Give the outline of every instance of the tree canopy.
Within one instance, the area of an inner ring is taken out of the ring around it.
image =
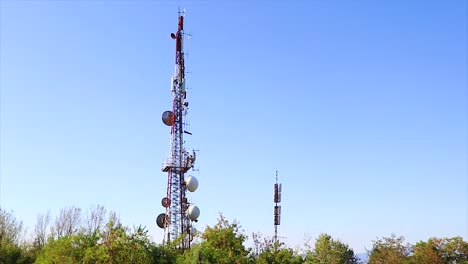
[[[359,262],[355,255],[353,250],[347,245],[338,240],[334,240],[330,235],[326,234],[322,234],[316,239],[314,250],[308,252],[306,260],[306,263],[317,264],[326,264],[324,263],[333,264],[354,264]]]

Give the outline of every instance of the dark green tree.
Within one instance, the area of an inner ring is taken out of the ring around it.
[[[255,262],[261,264],[273,264],[277,263],[286,264],[299,264],[304,263],[304,258],[292,249],[282,246],[275,246],[270,249],[263,251],[258,257]]]
[[[23,226],[22,222],[17,220],[12,211],[7,211],[0,208],[0,263],[31,263],[35,260],[27,253],[27,247],[22,240],[24,233]]]
[[[448,238],[442,239],[442,243],[441,250],[443,255],[443,259],[449,263],[453,263],[468,264],[468,243],[465,241],[460,237],[455,237],[453,238]]]
[[[63,235],[56,238],[52,237],[46,244],[37,259],[37,263],[121,263],[154,263],[156,256],[156,246],[149,240],[148,231],[141,227],[134,228],[133,230],[121,224],[115,214],[111,214],[110,218],[106,226],[102,228],[91,229],[69,235]]]
[[[177,263],[198,263],[241,264],[250,262],[248,256],[250,251],[246,249],[243,245],[247,237],[240,229],[239,223],[235,221],[231,224],[221,213],[215,226],[206,228],[201,237],[203,241],[197,245],[195,245],[189,250],[187,250],[178,258]]]
[[[251,260],[256,263],[263,264],[285,263],[286,264],[299,264],[304,262],[304,258],[292,249],[286,247],[284,243],[280,242],[275,242],[274,239],[267,237],[263,238],[260,233],[253,233],[252,237],[254,244],[254,248],[251,255]]]
[[[51,239],[48,241],[39,255],[36,261],[37,264],[45,263],[43,264],[52,263],[50,264],[59,263],[81,263],[85,252],[85,250],[80,243],[79,237],[75,236],[72,237],[68,236],[69,237],[64,236],[57,239]]]
[[[353,250],[347,245],[338,240],[334,240],[330,235],[326,234],[321,234],[316,240],[314,250],[307,252],[306,259],[305,263],[316,264],[354,264],[359,262],[355,255]]]

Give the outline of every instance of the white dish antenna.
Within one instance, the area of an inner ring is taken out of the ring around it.
[[[198,218],[200,214],[200,211],[198,207],[192,204],[192,205],[189,206],[187,210],[187,214],[192,221],[196,221]]]
[[[186,182],[187,189],[191,192],[193,192],[197,190],[198,186],[198,180],[193,176],[191,175],[187,177]]]

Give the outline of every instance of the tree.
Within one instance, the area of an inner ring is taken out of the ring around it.
[[[284,247],[284,246],[277,243],[276,246],[266,250],[261,253],[256,260],[256,263],[263,264],[273,264],[277,263],[286,264],[300,264],[304,262],[303,257],[297,254],[293,249]]]
[[[316,240],[314,249],[308,252],[306,258],[306,263],[321,264],[354,264],[359,262],[355,255],[353,250],[347,245],[338,240],[334,240],[330,235],[326,234],[320,234]]]
[[[273,238],[265,237],[265,238],[259,233],[253,233],[252,237],[254,244],[254,248],[252,254],[252,259],[255,263],[264,264],[284,263],[285,264],[299,264],[304,262],[303,257],[293,250],[293,249],[285,247],[285,244],[281,242],[275,242]]]
[[[468,262],[468,243],[464,241],[461,237],[455,237],[453,238],[448,238],[442,239],[442,246],[440,250],[441,250],[443,255],[443,259],[449,263],[454,263],[467,264]]]
[[[455,237],[453,238],[430,238],[427,242],[421,241],[416,244],[413,249],[413,255],[411,258],[411,263],[426,264],[435,264],[468,263],[468,243],[464,241],[461,237]]]
[[[20,244],[23,233],[23,226],[22,222],[17,220],[11,211],[9,212],[4,210],[0,208],[0,263],[31,263],[32,261],[26,255],[25,257],[24,251]]]
[[[48,211],[45,215],[39,214],[37,217],[37,221],[34,229],[33,248],[36,250],[41,250],[46,243],[48,239],[49,234],[48,236],[47,230],[49,226],[50,222],[50,212]]]
[[[99,231],[103,226],[105,222],[106,210],[102,205],[96,205],[95,207],[91,207],[90,210],[86,213],[86,217],[84,223],[84,232],[88,234],[93,234]]]
[[[91,257],[85,256],[85,263],[152,263],[152,252],[151,252],[153,245],[149,240],[148,231],[140,226],[136,228],[132,231],[128,228],[119,223],[115,223],[111,219],[106,226],[106,229],[102,232],[99,238],[100,242],[95,251],[101,254],[96,259],[96,253]]]
[[[177,263],[218,263],[222,264],[235,263],[237,264],[248,263],[248,258],[249,250],[245,249],[243,244],[247,238],[247,237],[240,229],[239,223],[235,221],[231,223],[220,213],[217,224],[212,227],[207,227],[202,235],[202,243],[195,245],[189,250],[187,250],[177,259]]]
[[[438,248],[440,243],[440,239],[429,239],[427,242],[421,241],[416,244],[413,248],[413,255],[411,258],[411,263],[430,264],[444,264],[443,255]]]
[[[91,217],[93,220],[86,223],[87,227],[85,228],[77,224],[82,222],[80,217],[76,217],[78,210],[72,208],[72,210],[62,211],[55,226],[60,228],[63,232],[57,232],[55,237],[50,238],[37,258],[36,263],[103,263],[154,263],[156,247],[149,239],[148,231],[144,228],[140,226],[132,229],[122,225],[116,214],[111,212],[107,224],[102,228],[100,222],[102,214],[97,214],[97,217]],[[100,208],[99,206],[97,212],[104,212]]]
[[[253,233],[252,235],[252,239],[254,243],[254,245],[253,249],[251,253],[254,258],[257,258],[261,253],[266,251],[272,248],[273,246],[273,239],[265,237],[266,238],[263,237],[261,233]]]
[[[76,234],[79,230],[81,223],[81,209],[73,206],[69,208],[61,208],[59,215],[56,217],[55,224],[51,229],[51,235],[57,239],[63,237],[70,236]]]
[[[176,261],[181,254],[182,252],[179,251],[174,248],[176,244],[174,242],[164,245],[156,245],[153,247],[151,251],[154,263],[163,264],[169,264],[176,263]],[[195,258],[189,257],[186,259],[198,259],[198,257]],[[193,247],[191,251],[192,252],[194,252]],[[197,263],[199,262],[195,262],[193,263]],[[179,241],[176,242],[179,243]]]
[[[52,263],[79,263],[83,259],[84,251],[85,251],[79,242],[80,242],[79,237],[75,236],[65,236],[57,239],[52,239],[48,241],[39,255],[36,261],[37,264],[45,263],[43,264]]]
[[[391,237],[384,237],[373,242],[373,247],[369,253],[369,264],[379,264],[390,263],[394,264],[407,263],[410,259],[411,247],[409,244],[403,245],[404,240],[405,240],[403,236],[398,237],[394,234],[392,234]]]
[[[0,245],[13,244],[18,245],[20,241],[23,230],[23,225],[21,221],[17,221],[12,212],[8,212],[0,208]]]

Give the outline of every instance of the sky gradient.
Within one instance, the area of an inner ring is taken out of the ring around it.
[[[306,233],[315,238],[325,232],[347,243],[358,253],[370,248],[371,240],[394,233],[405,236],[412,243],[432,237],[461,236],[468,240],[467,121],[467,9],[466,1],[309,1],[187,1],[23,1],[1,0],[0,8],[0,207],[11,210],[32,230],[38,214],[50,210],[53,215],[61,208],[74,205],[86,209],[95,204],[117,211],[125,224],[147,226],[156,242],[162,241],[162,232],[155,224],[155,217],[164,210],[159,203],[166,192],[167,174],[161,171],[161,163],[169,153],[170,129],[161,122],[161,113],[172,108],[170,81],[174,68],[174,42],[169,35],[177,30],[177,7],[187,9],[185,28],[194,37],[185,41],[189,112],[187,118],[192,136],[185,135],[186,147],[199,150],[197,161],[199,189],[188,196],[201,210],[197,229],[214,224],[220,211],[229,219],[237,219],[248,234],[259,231],[267,235],[273,235],[273,186],[276,169],[283,184],[282,221],[278,234],[291,246],[301,244]]]

